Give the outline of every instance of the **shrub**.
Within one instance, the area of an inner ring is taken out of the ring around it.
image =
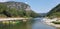
[[[60,22],[58,21],[53,21],[52,23],[56,24],[60,24]]]

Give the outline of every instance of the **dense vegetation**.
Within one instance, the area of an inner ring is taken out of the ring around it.
[[[52,23],[56,24],[60,24],[60,22],[58,21],[53,21]]]
[[[23,7],[25,6],[23,6],[21,10],[21,8],[17,8],[19,9],[18,11],[15,7],[11,8],[8,8],[7,5],[3,4],[0,4],[0,17],[36,17],[40,15],[31,10],[29,11],[24,10],[24,8]],[[26,5],[26,4],[25,3],[25,5]]]
[[[58,4],[58,5],[49,12],[48,12],[47,16],[52,18],[55,17],[60,17],[60,4]]]

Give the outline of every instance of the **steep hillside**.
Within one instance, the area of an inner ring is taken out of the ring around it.
[[[4,2],[0,3],[1,4],[3,4],[7,6],[8,8],[13,9],[15,8],[17,10],[24,10],[28,9],[26,10],[31,10],[30,6],[29,5],[22,2],[18,2],[11,1],[7,2]]]
[[[33,11],[31,9],[29,5],[22,2],[17,2],[11,1],[9,2],[0,2],[0,17],[30,17],[34,17],[36,13]],[[33,15],[34,16],[32,16],[32,15]]]
[[[47,16],[52,17],[60,17],[60,4],[57,5],[57,6],[53,8],[50,12],[48,12]]]

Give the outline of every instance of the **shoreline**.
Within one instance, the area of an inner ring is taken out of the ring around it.
[[[5,21],[10,20],[24,20],[33,19],[31,18],[0,18],[0,21],[4,21],[7,20]]]
[[[27,22],[29,20],[33,18],[0,18],[0,22],[2,22],[4,24],[11,24],[9,23],[14,24],[18,23],[18,19],[19,20],[24,21],[22,22]],[[16,19],[17,21],[17,22],[15,21]],[[10,22],[10,20],[11,20],[11,21]]]
[[[57,19],[56,18],[52,19],[45,18],[42,20],[43,22],[44,23],[51,26],[56,27],[60,27],[60,24],[56,24],[52,23],[52,21],[56,21]]]

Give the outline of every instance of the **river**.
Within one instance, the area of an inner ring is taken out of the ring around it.
[[[44,18],[36,18],[34,19],[35,21],[32,25],[32,29],[56,29],[56,28],[48,25],[44,23],[43,24],[41,20]]]
[[[5,24],[7,23],[4,24],[0,22],[0,29],[57,29],[54,27],[50,26],[43,23],[42,22],[41,20],[44,18],[36,18],[32,19],[34,21],[30,22],[32,21],[24,22],[20,21],[19,23],[15,24]]]

